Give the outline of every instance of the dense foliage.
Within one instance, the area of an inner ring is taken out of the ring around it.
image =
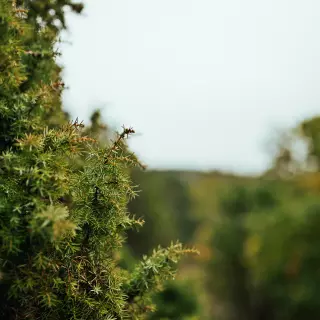
[[[180,243],[173,244],[165,249],[160,247],[137,263],[132,272],[119,267],[118,256],[128,229],[142,225],[143,221],[136,219],[127,212],[127,202],[137,194],[131,183],[128,168],[141,165],[133,154],[129,152],[125,139],[135,132],[130,128],[124,128],[109,145],[101,142],[103,127],[99,121],[99,113],[93,114],[91,127],[87,128],[77,121],[69,121],[67,114],[62,111],[60,95],[64,87],[60,74],[61,69],[57,64],[55,46],[61,28],[65,26],[64,11],[67,6],[79,13],[83,6],[66,0],[52,1],[16,1],[0,0],[0,164],[0,319],[141,319],[153,308],[151,297],[164,279],[172,279],[175,273],[174,266],[182,254],[188,251],[183,249]]]

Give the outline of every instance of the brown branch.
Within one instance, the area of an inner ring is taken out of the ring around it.
[[[129,135],[134,133],[136,132],[132,129],[134,128],[125,128],[123,125],[123,132],[119,135],[117,139],[113,144],[113,145],[110,149],[108,153],[106,154],[105,158],[105,164],[107,164],[108,160],[108,158],[112,153],[114,151],[117,149],[121,141],[125,139],[126,136],[129,137]]]

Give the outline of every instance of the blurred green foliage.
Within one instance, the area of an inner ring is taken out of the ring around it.
[[[173,281],[168,283],[165,289],[154,297],[154,302],[157,306],[157,310],[149,316],[149,320],[171,320],[169,319],[180,320],[178,319],[189,320],[198,319],[197,315],[199,311],[199,304],[196,297],[196,293],[192,283],[183,281],[179,282],[177,281]]]
[[[272,165],[264,174],[258,177],[244,177],[214,172],[203,173],[199,172],[158,171],[136,172],[132,174],[134,182],[143,190],[142,196],[129,206],[130,211],[142,213],[146,223],[143,232],[128,236],[133,255],[138,256],[149,251],[155,243],[164,243],[175,236],[201,250],[198,259],[184,261],[181,267],[184,278],[190,278],[198,287],[186,286],[183,279],[168,284],[167,289],[154,299],[158,309],[152,319],[188,319],[188,311],[194,319],[234,320],[289,320],[316,319],[320,317],[320,305],[318,299],[320,292],[320,203],[319,199],[320,185],[319,161],[320,157],[320,118],[316,117],[305,121],[286,133],[286,137],[279,146]],[[306,152],[304,157],[296,146],[297,141],[304,142]]]
[[[138,185],[140,192],[139,196],[132,200],[129,204],[129,211],[134,214],[138,213],[145,221],[146,228],[139,230],[139,233],[133,232],[129,232],[128,237],[134,254],[141,255],[149,252],[155,244],[168,245],[174,239],[180,240],[184,243],[190,242],[198,224],[196,217],[192,213],[192,201],[188,182],[184,180],[179,172],[160,172],[133,170],[131,174],[134,183]],[[164,228],[161,233],[161,228]]]

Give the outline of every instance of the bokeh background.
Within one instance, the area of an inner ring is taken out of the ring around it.
[[[320,184],[320,93],[320,44],[318,40],[320,3],[315,0],[226,1],[200,0],[134,0],[87,0],[83,16],[68,15],[68,30],[62,34],[61,50],[63,54],[60,61],[64,66],[64,81],[69,88],[64,95],[64,105],[71,115],[88,122],[93,111],[99,109],[110,130],[119,129],[122,124],[134,127],[138,134],[128,142],[131,148],[149,168],[146,172],[131,171],[132,179],[141,191],[140,196],[129,204],[128,210],[147,221],[142,230],[128,234],[128,244],[122,252],[121,263],[130,269],[136,260],[159,244],[166,245],[177,239],[200,250],[200,256],[187,258],[181,264],[177,280],[167,284],[163,292],[154,297],[158,310],[149,319],[277,320],[320,319],[320,204],[319,200]]]

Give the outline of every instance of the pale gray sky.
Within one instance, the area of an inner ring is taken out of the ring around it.
[[[62,47],[65,68],[65,82],[71,88],[64,95],[65,107],[72,112],[72,116],[87,120],[93,107],[103,107],[105,119],[120,129],[122,124],[134,127],[139,134],[131,139],[130,146],[150,168],[220,169],[242,172],[257,172],[266,168],[269,159],[263,144],[274,127],[285,127],[293,125],[303,118],[320,112],[320,4],[319,0],[134,0],[91,0],[86,3],[84,16],[68,16],[69,32],[64,38],[73,43]]]

